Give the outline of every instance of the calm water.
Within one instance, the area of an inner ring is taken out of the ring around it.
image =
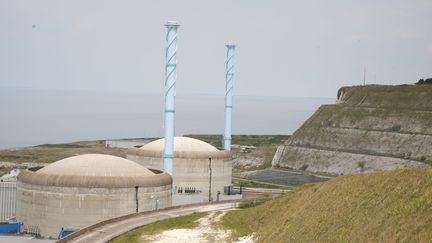
[[[52,91],[47,91],[24,89],[1,89],[0,94],[0,148],[10,148],[35,145],[46,143],[59,143],[86,140],[114,138],[150,137],[163,136],[163,95],[134,94]],[[276,97],[242,96],[234,96],[233,123],[233,134],[290,134],[294,131],[322,104],[334,103],[334,99],[324,98],[298,98]],[[216,95],[176,95],[176,134],[222,134],[224,125],[224,97]]]

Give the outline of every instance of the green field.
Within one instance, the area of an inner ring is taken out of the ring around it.
[[[229,212],[224,216],[222,224],[226,227],[233,230],[236,237],[247,235],[255,231],[258,237],[257,242],[432,242],[432,169],[403,169],[392,171],[355,175],[350,175],[337,177],[325,182],[306,185],[287,193],[283,196],[255,207]]]
[[[286,135],[232,135],[232,145],[250,145],[258,147],[265,146],[270,146],[279,145],[283,143],[290,136]],[[185,137],[189,137],[198,139],[207,142],[220,149],[222,149],[222,145],[223,135],[185,135]]]
[[[28,162],[49,163],[57,161],[61,159],[76,155],[91,153],[108,154],[121,157],[126,157],[127,149],[119,148],[106,148],[104,145],[104,141],[85,141],[63,144],[47,144],[31,147],[7,150],[0,150],[0,161],[5,162]],[[283,135],[233,135],[233,144],[242,145],[252,145],[258,148],[247,154],[241,154],[238,147],[233,149],[232,152],[234,156],[241,156],[262,157],[266,162],[263,168],[270,167],[271,160],[278,145],[282,144],[289,136]],[[185,136],[196,138],[212,144],[216,147],[221,148],[222,135],[187,135]]]
[[[18,162],[27,162],[50,163],[68,157],[83,154],[94,153],[116,155],[114,156],[126,157],[126,149],[116,148],[111,148],[107,149],[104,145],[104,141],[89,141],[87,142],[79,142],[64,144],[48,144],[31,147],[27,147],[18,149],[8,150],[0,150],[0,161]]]

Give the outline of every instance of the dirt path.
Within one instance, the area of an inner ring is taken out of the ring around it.
[[[131,218],[102,225],[83,234],[77,237],[67,241],[68,242],[75,242],[79,243],[83,242],[88,243],[105,243],[118,236],[126,233],[133,229],[164,219],[169,218],[183,216],[190,214],[194,212],[204,212],[221,211],[229,209],[235,208],[236,203],[232,202],[227,203],[211,204],[206,205],[194,206],[190,206],[174,209],[159,211]]]
[[[225,230],[218,226],[217,224],[225,214],[229,210],[224,210],[222,211],[212,212],[208,215],[198,220],[198,226],[192,229],[176,229],[168,230],[158,234],[152,235],[142,235],[142,242],[166,243],[170,243],[174,242],[179,243],[186,243],[219,242],[231,242],[231,230]],[[249,237],[244,237],[237,241],[239,243],[253,243],[253,236],[247,236]]]

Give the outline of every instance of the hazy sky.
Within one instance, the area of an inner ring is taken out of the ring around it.
[[[113,1],[103,0],[94,1],[84,0],[63,1],[59,0],[0,0],[0,87],[33,87],[43,89],[95,90],[143,93],[163,93],[164,73],[165,33],[164,23],[168,20],[176,20],[180,22],[178,49],[178,76],[177,93],[208,93],[223,94],[224,82],[226,42],[236,43],[235,94],[277,96],[335,97],[337,89],[341,86],[361,83],[363,78],[363,67],[367,68],[367,82],[394,83],[415,82],[419,77],[432,77],[432,0],[426,0],[333,0],[309,1],[263,0],[166,1],[162,0]]]

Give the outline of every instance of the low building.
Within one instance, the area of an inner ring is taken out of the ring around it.
[[[147,211],[171,206],[172,177],[161,171],[147,169],[130,160],[109,155],[89,154],[75,156],[58,161],[40,169],[32,169],[21,171],[18,177],[17,188],[17,220],[23,223],[23,231],[38,234],[45,237],[56,237],[62,228],[79,229],[101,221],[137,212]]]

